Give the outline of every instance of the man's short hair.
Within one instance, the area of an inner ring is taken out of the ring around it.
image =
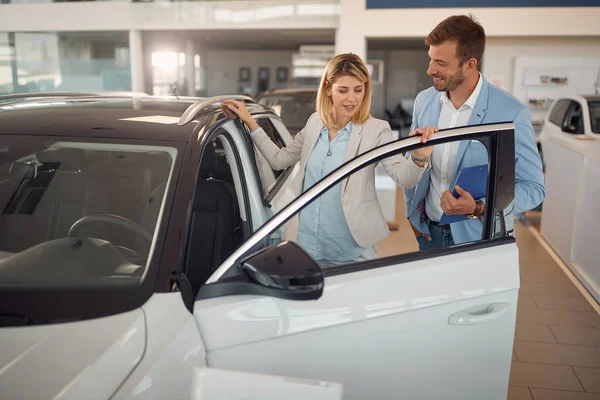
[[[477,67],[479,68],[485,47],[486,38],[484,29],[480,23],[476,22],[473,16],[469,15],[456,15],[448,18],[439,23],[431,32],[424,41],[427,46],[432,46],[440,45],[445,42],[455,42],[457,45],[457,55],[461,64],[472,58],[477,59]]]

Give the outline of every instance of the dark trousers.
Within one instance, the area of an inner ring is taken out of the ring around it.
[[[448,225],[441,227],[435,223],[430,221],[428,223],[431,234],[432,240],[431,242],[426,239],[423,235],[417,238],[417,243],[418,241],[420,251],[436,249],[447,248],[455,245],[450,229]]]

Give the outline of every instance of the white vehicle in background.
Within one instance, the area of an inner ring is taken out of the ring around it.
[[[551,135],[569,140],[591,140],[600,139],[600,95],[591,95],[587,96],[577,95],[571,95],[569,96],[562,96],[554,101],[544,121],[539,140],[542,142],[545,135]]]

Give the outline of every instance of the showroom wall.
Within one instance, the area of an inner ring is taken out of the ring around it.
[[[488,79],[501,79],[503,89],[513,92],[514,70],[515,57],[521,56],[560,57],[598,57],[600,53],[600,36],[596,37],[551,37],[507,38],[494,37],[488,38],[483,61],[483,72]]]
[[[207,93],[209,96],[227,93],[240,93],[241,86],[246,86],[246,84],[240,84],[239,79],[239,67],[248,67],[250,70],[250,94],[255,94],[258,90],[258,69],[262,67],[269,67],[269,88],[288,87],[289,83],[278,83],[276,77],[277,67],[286,67],[291,72],[292,57],[293,51],[237,51],[217,51],[213,50],[206,53],[207,82]]]
[[[384,60],[384,82],[381,84],[375,84],[374,87],[372,101],[372,112],[373,116],[382,118],[385,114],[385,108],[391,111],[400,103],[410,101],[414,98],[419,91],[431,86],[431,79],[426,73],[428,65],[428,53],[424,50],[370,50],[368,53],[368,60]]]

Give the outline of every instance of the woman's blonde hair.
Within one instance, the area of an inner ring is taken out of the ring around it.
[[[360,57],[355,54],[349,53],[335,55],[328,63],[322,77],[317,95],[316,110],[319,114],[325,126],[330,129],[340,129],[344,127],[336,125],[334,115],[333,102],[327,92],[332,90],[332,86],[335,81],[341,77],[346,76],[354,77],[364,83],[364,98],[357,111],[353,116],[351,121],[356,124],[364,124],[371,116],[370,111],[371,101],[372,83],[371,76],[366,66]]]

